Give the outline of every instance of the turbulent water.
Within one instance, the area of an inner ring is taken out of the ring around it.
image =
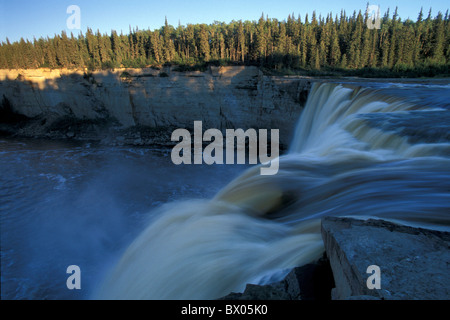
[[[170,161],[170,152],[137,147],[104,147],[93,144],[27,140],[10,140],[0,139],[0,206],[1,246],[1,299],[88,299],[108,269],[127,246],[157,214],[150,209],[160,207],[163,203],[187,199],[212,197],[226,181],[230,180],[243,170],[246,166],[231,166],[211,167],[207,166],[177,167]],[[81,270],[81,290],[68,290],[66,286],[66,268],[71,265],[78,265]]]
[[[449,85],[395,84],[367,84],[363,87],[330,83],[315,83],[294,133],[290,151],[279,158],[279,173],[274,176],[261,176],[258,165],[247,169],[234,166],[170,167],[167,154],[141,149],[110,149],[78,147],[30,149],[30,145],[7,141],[0,145],[2,164],[1,186],[2,233],[2,298],[181,299],[213,299],[245,289],[245,283],[265,283],[279,279],[291,268],[313,261],[323,254],[323,246],[320,231],[320,217],[333,215],[382,218],[407,224],[446,230],[450,230],[450,128],[448,99]],[[65,286],[65,266],[79,264],[87,286],[79,293],[68,292]]]

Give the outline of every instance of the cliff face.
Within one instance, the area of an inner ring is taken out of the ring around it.
[[[203,128],[232,129],[264,128],[280,130],[280,142],[283,146],[288,144],[310,88],[310,81],[306,79],[294,79],[264,76],[257,67],[212,67],[205,72],[176,72],[171,67],[160,70],[150,69],[118,69],[111,71],[88,73],[82,71],[64,70],[0,70],[0,99],[2,99],[3,111],[8,107],[9,111],[35,120],[33,125],[22,126],[13,134],[25,136],[57,136],[56,132],[75,138],[86,138],[97,135],[99,122],[111,132],[111,122],[116,130],[123,130],[135,128],[159,129],[164,128],[192,128],[194,120],[203,120]],[[76,120],[80,123],[91,124],[91,135],[86,133],[90,130],[74,130]]]

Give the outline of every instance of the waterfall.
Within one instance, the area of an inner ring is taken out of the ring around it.
[[[324,250],[320,232],[320,219],[325,216],[350,216],[362,218],[373,217],[424,227],[448,229],[450,222],[450,172],[450,143],[410,143],[408,137],[368,125],[367,116],[398,114],[407,116],[410,111],[421,112],[422,108],[371,89],[346,87],[338,84],[316,83],[313,87],[296,129],[289,152],[279,158],[279,173],[274,176],[261,176],[258,166],[252,167],[225,187],[211,200],[194,200],[164,204],[152,214],[156,217],[130,245],[95,293],[95,299],[216,299],[229,293],[242,291],[247,283],[264,283],[276,280],[291,268],[309,263],[320,257]]]

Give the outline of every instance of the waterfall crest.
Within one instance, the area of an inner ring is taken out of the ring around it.
[[[213,199],[168,203],[155,211],[156,219],[134,240],[95,294],[96,299],[216,299],[229,293],[242,291],[247,283],[261,283],[282,275],[284,270],[309,263],[322,255],[323,247],[320,232],[320,218],[330,215],[337,216],[372,217],[427,227],[449,229],[450,195],[450,143],[410,143],[409,138],[392,131],[385,131],[368,125],[366,115],[407,114],[412,111],[419,112],[421,108],[401,100],[386,96],[377,91],[364,88],[352,88],[335,84],[315,83],[294,134],[289,153],[280,157],[278,175],[262,177],[258,166],[253,167],[223,188]]]

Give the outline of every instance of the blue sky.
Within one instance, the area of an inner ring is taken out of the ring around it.
[[[291,13],[300,14],[303,19],[306,13],[310,15],[314,10],[324,16],[331,11],[334,15],[344,9],[349,14],[360,10],[364,11],[367,3],[380,6],[382,15],[389,6],[391,14],[397,5],[399,14],[402,19],[410,18],[415,20],[422,6],[426,16],[431,6],[433,17],[440,11],[444,13],[449,8],[447,1],[437,0],[404,0],[400,1],[390,0],[345,0],[341,1],[281,0],[230,0],[224,1],[208,0],[168,0],[164,1],[142,0],[113,0],[109,1],[97,0],[47,0],[43,1],[25,0],[0,0],[0,41],[4,41],[8,37],[10,41],[17,41],[22,37],[30,40],[41,37],[52,36],[66,30],[69,34],[73,31],[76,36],[80,30],[68,30],[66,21],[70,15],[66,13],[68,5],[78,5],[81,10],[81,31],[85,32],[87,27],[92,28],[95,32],[98,28],[102,33],[108,33],[113,29],[119,32],[128,33],[130,27],[151,30],[162,27],[166,15],[170,24],[177,26],[180,21],[183,26],[189,23],[213,23],[214,21],[229,22],[233,20],[258,20],[262,12],[272,18],[283,20]]]

